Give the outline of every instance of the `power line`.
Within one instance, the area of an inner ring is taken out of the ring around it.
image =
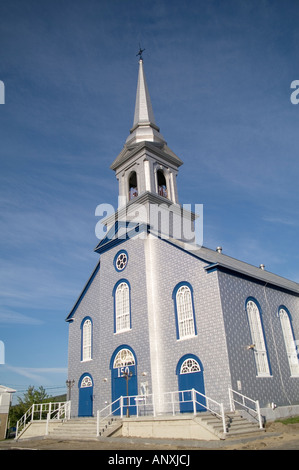
[[[42,387],[45,391],[49,390],[53,390],[64,389],[66,390],[66,385],[64,386],[60,386],[61,385],[57,386],[53,386],[49,387],[39,386],[38,388]],[[16,392],[18,393],[27,392],[29,387],[25,388],[27,389],[17,389]],[[34,386],[33,388],[35,388]]]

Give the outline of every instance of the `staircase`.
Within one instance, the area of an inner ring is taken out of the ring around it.
[[[72,440],[97,440],[97,422],[96,418],[75,418],[62,422],[58,422],[53,425],[49,430],[47,438],[63,439]],[[103,422],[101,427],[99,437],[106,437],[110,436],[119,429],[122,425],[121,421],[114,418],[108,419]]]
[[[227,438],[250,434],[259,434],[265,431],[264,429],[260,429],[258,424],[256,424],[244,418],[237,412],[231,412],[225,413],[227,431],[226,435],[223,431],[222,421],[216,416],[208,412],[204,412],[197,415],[194,419],[199,424],[208,429],[221,439],[227,439]]]

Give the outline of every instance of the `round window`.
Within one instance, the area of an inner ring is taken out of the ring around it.
[[[124,270],[127,264],[128,260],[128,256],[126,252],[124,251],[122,251],[118,253],[115,258],[115,267],[117,271],[121,271]]]

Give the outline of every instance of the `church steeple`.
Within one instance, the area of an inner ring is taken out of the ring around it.
[[[139,59],[139,69],[135,108],[134,119],[133,126],[125,143],[131,144],[143,141],[147,141],[165,143],[164,137],[160,134],[160,129],[156,124],[146,80],[143,67],[143,60]]]
[[[168,147],[164,137],[160,134],[160,130],[155,121],[154,115],[149,92],[144,72],[143,62],[142,57],[139,61],[139,68],[135,107],[133,126],[122,150],[112,164],[111,169],[115,170],[116,176],[119,182],[119,195],[121,200],[120,204],[123,206],[130,203],[134,200],[143,201],[145,197],[158,198],[158,203],[174,204],[178,204],[178,198],[176,180],[178,169],[183,163],[179,157]]]

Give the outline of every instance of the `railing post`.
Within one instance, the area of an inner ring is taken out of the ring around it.
[[[196,407],[195,394],[195,390],[193,387],[192,391],[192,395],[193,409],[193,414],[196,415]]]
[[[172,409],[173,417],[175,414],[175,406],[174,393],[176,392],[171,392],[171,397]]]
[[[226,424],[225,418],[224,407],[224,406],[222,402],[220,406],[221,408],[222,421],[223,427],[223,431],[225,435],[227,433]]]
[[[123,417],[123,396],[121,396],[120,399],[121,414],[121,420]]]
[[[256,402],[256,410],[258,415],[259,427],[261,429],[263,429],[262,416],[261,418],[260,407],[258,399]]]
[[[31,421],[33,421],[34,417],[33,418],[34,414],[34,406],[35,406],[33,403],[32,408],[31,417]]]
[[[48,435],[49,422],[50,418],[50,413],[48,413],[47,416],[46,424],[46,428],[45,435]]]
[[[96,437],[99,437],[99,426],[100,416],[100,412],[101,411],[97,410],[97,422],[96,433]]]
[[[229,395],[230,407],[230,411],[233,412],[235,411],[235,409],[233,401],[233,393],[232,389],[229,388]]]

